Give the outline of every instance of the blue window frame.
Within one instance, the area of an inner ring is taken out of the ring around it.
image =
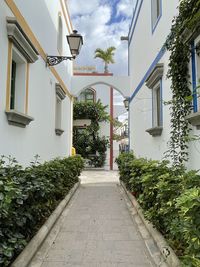
[[[151,0],[151,20],[152,30],[152,34],[153,34],[155,30],[162,15],[162,0]]]
[[[197,87],[197,76],[198,78],[197,71],[197,62],[196,62],[197,60],[196,55],[197,57],[196,52],[195,43],[194,40],[191,44],[191,52],[192,50],[191,59],[192,75],[192,81],[193,97],[193,112],[197,112],[198,110],[198,104]]]
[[[191,42],[191,82],[192,86],[193,102],[193,112],[195,113],[200,111],[200,34],[199,36]]]

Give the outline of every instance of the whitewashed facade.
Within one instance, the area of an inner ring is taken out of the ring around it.
[[[173,17],[177,15],[179,2],[178,0],[169,1],[161,0],[137,0],[136,6],[129,33],[129,73],[131,84],[129,115],[130,135],[130,148],[134,151],[137,156],[145,157],[155,159],[162,159],[167,148],[167,143],[170,137],[170,115],[169,106],[163,104],[171,99],[170,80],[166,78],[168,69],[169,53],[162,48],[170,31]],[[188,168],[199,169],[200,141],[189,142],[189,157]],[[195,74],[197,80],[199,80],[199,69],[198,71],[199,58],[197,54],[193,55],[196,60],[195,62],[191,60],[191,76]],[[198,126],[192,126],[192,134],[199,134]],[[199,109],[197,105],[194,115],[198,115]],[[196,70],[192,69],[192,65],[195,66]],[[198,43],[198,38],[193,42]]]
[[[37,153],[40,156],[42,161],[51,159],[60,156],[67,156],[71,154],[72,138],[72,113],[73,99],[71,93],[72,61],[66,61],[59,65],[54,67],[48,67],[46,64],[46,55],[70,55],[69,48],[65,36],[72,32],[72,28],[65,0],[56,0],[52,1],[46,0],[33,1],[15,0],[2,0],[0,3],[0,30],[1,34],[0,49],[0,56],[1,60],[0,69],[0,75],[1,79],[0,88],[0,155],[13,156],[23,165],[27,165]]]

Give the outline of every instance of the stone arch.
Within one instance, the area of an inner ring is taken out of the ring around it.
[[[130,96],[130,78],[125,76],[124,77],[112,76],[94,76],[90,77],[82,76],[74,76],[72,79],[72,93],[74,96],[78,96],[81,91],[89,87],[92,87],[99,84],[103,84],[113,88],[123,95],[125,98]]]

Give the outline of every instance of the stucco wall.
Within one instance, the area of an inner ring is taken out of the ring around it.
[[[166,78],[169,60],[169,52],[160,53],[162,47],[165,41],[167,36],[170,32],[171,24],[173,17],[177,14],[178,10],[177,8],[179,1],[166,1],[162,0],[162,15],[152,35],[151,18],[151,1],[146,1],[138,0],[137,8],[129,36],[130,41],[129,46],[129,68],[131,84],[130,123],[130,147],[138,157],[139,156],[156,159],[162,159],[167,148],[167,143],[170,137],[170,115],[169,106],[162,104],[163,114],[163,131],[161,136],[153,137],[146,132],[147,129],[152,127],[152,92],[145,84],[145,80],[147,77],[148,70],[153,69],[157,63],[164,63],[164,70],[162,82],[162,88],[163,102],[171,99],[170,80]],[[198,139],[197,141],[189,143],[189,160],[186,166],[190,169],[199,169],[200,142]],[[192,126],[191,136],[194,134],[199,135],[199,130]],[[133,94],[136,89],[138,93]],[[140,12],[138,13],[139,8],[140,8]]]
[[[55,89],[55,85],[58,81],[47,66],[39,54],[39,60],[30,65],[29,89],[28,104],[28,114],[35,119],[25,128],[21,128],[9,125],[5,114],[6,104],[7,58],[8,60],[8,42],[6,24],[6,16],[13,16],[11,11],[4,1],[0,1],[0,30],[1,34],[0,51],[0,56],[1,60],[0,69],[1,82],[0,89],[0,133],[1,137],[0,146],[0,155],[10,155],[15,157],[21,163],[25,165],[29,163],[36,154],[40,155],[42,161],[61,156],[69,155],[71,150],[71,121],[72,123],[71,101],[68,96],[63,100],[62,107],[62,127],[65,131],[62,136],[55,135],[55,104],[56,98]],[[62,12],[60,1],[28,1],[16,0],[15,3],[31,29],[40,44],[46,53],[58,55],[56,40],[57,34],[56,24],[57,25],[58,12]],[[70,88],[71,76],[71,62],[66,62],[55,68],[67,87]],[[63,17],[64,34],[69,34]],[[64,36],[64,53],[69,53]]]

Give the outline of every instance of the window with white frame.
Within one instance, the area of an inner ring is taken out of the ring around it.
[[[26,86],[26,77],[27,61],[15,47],[13,47],[12,52],[12,58],[11,75],[11,79],[10,98],[10,108],[11,110],[15,110],[24,113],[25,111],[25,106]]]
[[[149,134],[153,136],[157,136],[161,135],[162,131],[162,84],[163,68],[163,64],[157,64],[150,74],[146,81],[146,84],[148,88],[152,90],[152,123],[151,128],[150,128],[146,130]]]
[[[152,108],[153,106],[152,115],[152,125],[153,127],[157,127],[162,126],[161,113],[161,82],[159,81],[152,89]]]
[[[63,27],[62,18],[60,14],[58,17],[58,28],[57,43],[57,48],[60,54],[64,53],[63,52]]]
[[[63,135],[61,134],[65,131],[62,128],[62,102],[66,96],[64,91],[60,85],[61,84],[56,84],[56,95],[55,112],[55,129],[56,135]]]
[[[152,30],[154,30],[160,17],[161,17],[161,1],[163,0],[151,0],[151,12],[152,26]]]

